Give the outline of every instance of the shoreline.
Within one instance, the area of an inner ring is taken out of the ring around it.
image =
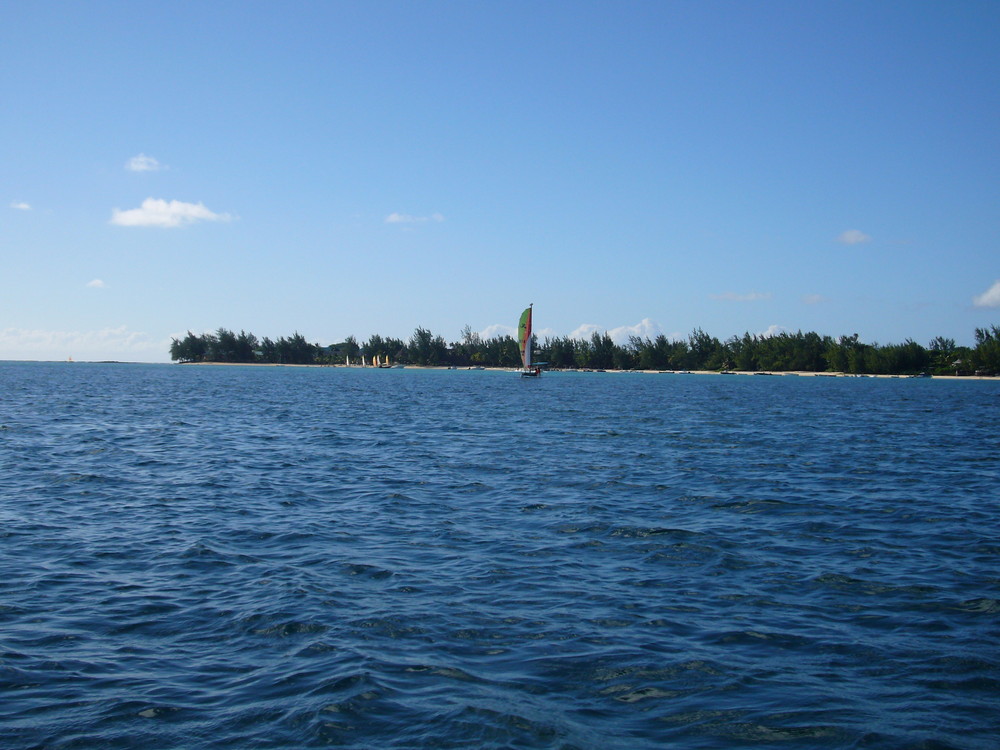
[[[853,374],[841,372],[785,371],[754,371],[670,370],[618,370],[556,369],[543,372],[550,374],[592,373],[597,372],[608,374],[641,374],[646,375],[669,374],[758,376],[787,377],[792,376],[809,377],[902,379],[971,380],[983,380],[987,381],[1000,380],[1000,376],[967,375],[969,376],[947,375],[915,376],[911,375],[865,374]],[[233,362],[183,362],[177,364],[185,366],[233,367],[325,368],[359,370],[392,369],[437,370],[449,370],[454,368],[447,366],[406,365],[402,368],[393,368],[362,367],[354,365],[330,364],[237,363]],[[516,372],[518,368],[496,367],[483,367],[482,371],[509,372]],[[456,371],[467,371],[477,369],[472,367],[455,367]]]

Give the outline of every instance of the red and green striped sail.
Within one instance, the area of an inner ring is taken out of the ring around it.
[[[531,365],[531,348],[532,326],[532,305],[523,311],[520,318],[518,328],[518,343],[524,369],[530,369]]]

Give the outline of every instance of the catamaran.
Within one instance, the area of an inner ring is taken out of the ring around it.
[[[537,377],[541,375],[541,370],[538,366],[532,367],[531,360],[532,330],[532,314],[533,302],[528,308],[524,310],[520,318],[518,328],[518,340],[519,348],[522,360],[522,368],[520,372],[521,377]]]

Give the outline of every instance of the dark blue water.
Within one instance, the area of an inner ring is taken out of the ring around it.
[[[484,748],[996,748],[1000,734],[1000,382],[550,373],[536,382],[497,372],[0,363],[0,745],[6,748],[220,747]]]

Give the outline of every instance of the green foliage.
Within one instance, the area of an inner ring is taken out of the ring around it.
[[[314,364],[320,351],[320,347],[316,344],[311,344],[300,334],[296,331],[291,338],[287,339],[282,338],[278,340],[277,347],[280,360],[286,364]]]
[[[321,351],[319,345],[308,343],[302,335],[296,332],[291,338],[279,338],[276,342],[266,337],[259,341],[255,335],[242,331],[238,334],[220,327],[214,334],[207,333],[197,337],[189,331],[184,340],[173,339],[170,349],[172,359],[181,362],[271,363],[280,364],[316,364]]]
[[[698,327],[689,335],[688,369],[724,369],[726,362],[725,352],[718,339],[709,335]]]
[[[352,335],[347,337],[340,347],[341,352],[344,356],[356,359],[360,353],[360,346],[355,337]]]
[[[483,344],[480,334],[472,330],[471,326],[467,325],[462,328],[460,341],[453,344],[449,350],[445,344],[445,360],[448,364],[458,366],[479,366],[483,360]]]
[[[517,341],[510,335],[499,337],[493,337],[483,342],[482,363],[486,366],[508,367],[513,368],[521,365],[520,353]]]
[[[956,355],[956,347],[954,339],[950,339],[942,337],[937,337],[930,342],[928,349],[931,360],[931,366],[933,374],[951,374],[954,369],[953,365]]]
[[[204,339],[195,335],[188,330],[186,337],[182,340],[172,339],[170,350],[172,360],[183,362],[197,362],[204,361],[207,347]]]
[[[539,361],[545,361],[549,363],[549,367],[561,369],[572,368],[575,362],[575,349],[574,342],[568,338],[547,339],[539,347],[538,357]]]
[[[995,375],[1000,373],[1000,326],[995,325],[988,328],[977,328],[975,331],[976,347],[971,356],[971,362],[977,373],[988,375]]]
[[[445,364],[447,356],[447,346],[442,336],[435,336],[427,329],[418,327],[411,338],[408,350],[408,358],[413,364],[429,366]]]

